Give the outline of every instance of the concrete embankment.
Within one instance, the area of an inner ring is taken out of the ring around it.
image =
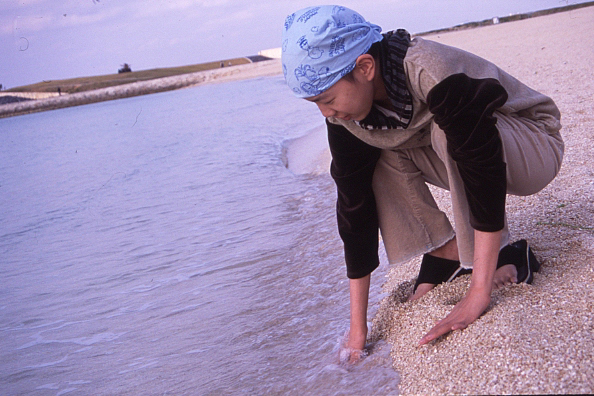
[[[56,92],[0,92],[0,98],[5,97],[9,97],[9,96],[27,99],[36,99],[34,100],[42,99],[46,99],[52,97],[60,96],[60,94]]]
[[[281,73],[281,64],[279,58],[274,60],[258,62],[230,67],[144,81],[77,93],[56,95],[50,97],[32,96],[30,100],[0,105],[0,118],[15,116],[29,113],[56,109],[93,103],[172,90],[208,83],[223,82],[267,76],[277,75]],[[19,94],[6,92],[7,95],[22,96]]]

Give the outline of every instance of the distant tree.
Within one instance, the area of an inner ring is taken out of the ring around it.
[[[1,83],[0,86],[0,92],[3,88],[2,84]]]
[[[118,73],[123,73],[130,72],[132,71],[130,65],[126,63],[125,62],[119,70],[118,68]]]

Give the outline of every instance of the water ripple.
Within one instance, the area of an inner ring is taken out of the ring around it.
[[[314,106],[291,98],[279,88],[281,78],[268,78],[176,91],[0,120],[0,352],[0,393],[155,394],[324,394],[391,393],[398,382],[384,347],[377,347],[361,366],[347,369],[337,363],[339,340],[348,326],[348,292],[341,247],[335,224],[335,190],[329,175],[294,175],[285,168],[281,158],[283,143],[323,124]],[[141,106],[144,120],[130,129]]]

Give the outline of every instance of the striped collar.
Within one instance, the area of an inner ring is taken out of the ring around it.
[[[412,97],[406,83],[407,78],[404,69],[403,62],[410,44],[410,35],[405,29],[398,29],[397,31],[393,31],[383,34],[384,38],[381,42],[380,59],[381,70],[385,88],[393,108],[389,115],[373,106],[370,112],[363,120],[354,122],[359,126],[367,130],[380,129],[384,130],[391,129],[406,129],[409,125],[413,115]]]

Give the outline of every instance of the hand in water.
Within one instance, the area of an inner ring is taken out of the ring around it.
[[[341,364],[355,364],[359,362],[368,355],[367,351],[364,349],[367,335],[367,326],[364,333],[358,334],[352,333],[351,331],[347,331],[340,343],[339,360]]]
[[[353,365],[358,363],[362,360],[367,356],[367,351],[363,350],[356,350],[346,347],[342,348],[341,346],[339,357],[340,364],[344,364]]]
[[[419,345],[424,345],[435,339],[452,331],[464,329],[471,323],[475,321],[486,309],[490,302],[490,291],[477,290],[470,288],[465,296],[453,309],[445,318],[441,320],[420,340]]]

